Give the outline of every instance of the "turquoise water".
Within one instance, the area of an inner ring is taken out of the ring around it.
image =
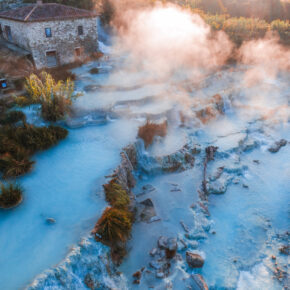
[[[20,181],[25,190],[23,203],[13,210],[5,211],[0,211],[0,289],[10,290],[24,287],[37,274],[61,261],[68,252],[71,246],[77,242],[91,230],[106,205],[102,196],[101,185],[104,181],[104,176],[110,173],[119,163],[119,152],[126,141],[117,141],[112,134],[115,130],[113,122],[106,126],[92,127],[70,130],[67,138],[54,148],[36,155],[34,159],[36,163],[32,172],[24,177]],[[48,217],[56,220],[56,224],[49,224],[45,221]]]

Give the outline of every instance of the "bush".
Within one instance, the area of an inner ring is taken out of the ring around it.
[[[42,116],[46,120],[51,121],[55,121],[63,119],[70,111],[70,107],[72,103],[72,99],[77,97],[73,95],[74,89],[74,82],[69,79],[66,80],[66,82],[60,81],[56,82],[51,75],[42,71],[40,79],[36,74],[31,74],[29,78],[26,79],[25,87],[28,93],[32,103],[40,103]]]
[[[115,179],[113,179],[107,184],[103,185],[105,192],[107,202],[111,204],[113,207],[121,209],[127,209],[130,203],[130,201],[129,197],[127,193],[122,187],[121,185],[117,183]]]
[[[66,129],[56,126],[40,127],[36,127],[32,125],[28,125],[24,127],[18,127],[14,128],[10,127],[0,130],[0,137],[2,132],[10,141],[10,142],[15,144],[21,147],[26,150],[32,154],[38,151],[47,149],[56,144],[60,140],[64,139],[67,136],[68,132]],[[1,147],[1,140],[0,142],[0,149]]]
[[[12,183],[10,183],[5,186],[4,184],[1,184],[0,190],[1,188],[0,201],[0,207],[5,208],[9,208],[13,207],[17,205],[21,202],[22,198],[23,190],[18,184]]]
[[[23,96],[18,96],[17,98],[16,96],[14,100],[16,105],[20,107],[24,107],[27,106],[34,104],[36,104],[36,102],[31,99],[31,98]]]
[[[149,145],[151,145],[153,141],[155,136],[159,136],[162,137],[166,136],[167,132],[167,123],[165,120],[164,122],[160,124],[156,124],[149,121],[147,121],[145,125],[139,128],[138,135],[138,137],[142,138],[144,141],[146,149]]]
[[[11,125],[17,123],[21,121],[23,123],[21,124],[26,124],[26,116],[23,112],[19,111],[13,111],[6,113],[0,120],[0,124],[2,125],[6,125],[10,124]]]
[[[286,44],[290,44],[290,23],[287,19],[287,21],[276,20],[272,22],[271,23],[271,30],[278,33],[280,37]]]
[[[66,129],[57,126],[41,127],[36,127],[32,125],[19,126],[21,127],[3,126],[0,130],[0,170],[2,173],[4,178],[16,177],[24,174],[30,171],[34,163],[28,159],[33,154],[38,151],[47,149],[56,144],[67,136],[68,132]]]
[[[130,212],[124,210],[113,208],[107,208],[104,212],[102,216],[97,223],[95,229],[96,234],[100,237],[101,241],[109,244],[110,245],[114,245],[120,242],[125,242],[130,235],[131,230],[132,226],[132,217]]]
[[[0,156],[0,170],[2,173],[4,178],[18,177],[30,171],[34,163],[34,162],[29,160],[29,156],[23,151],[20,150],[13,154],[13,155],[9,153],[3,154],[5,155]]]

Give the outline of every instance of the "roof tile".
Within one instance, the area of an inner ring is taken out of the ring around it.
[[[2,12],[0,12],[0,18],[4,18],[18,21],[27,22],[47,21],[54,20],[62,20],[76,18],[82,18],[93,17],[97,15],[97,13],[86,10],[64,5],[53,3],[47,3],[45,4],[39,4],[31,5],[23,7]]]

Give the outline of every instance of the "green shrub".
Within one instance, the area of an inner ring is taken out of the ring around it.
[[[102,241],[111,245],[117,244],[119,242],[125,242],[130,235],[131,230],[132,226],[132,217],[130,212],[124,210],[113,208],[107,208],[104,212],[102,216],[97,223],[95,227],[95,233],[99,236]]]
[[[286,44],[290,44],[290,24],[289,20],[286,21],[276,20],[272,22],[271,23],[271,30],[278,33],[280,37]]]
[[[28,93],[31,102],[37,103],[41,104],[41,109],[42,117],[46,120],[50,121],[54,121],[60,120],[64,118],[66,114],[70,113],[70,108],[72,103],[72,99],[76,97],[73,93],[74,91],[74,82],[69,79],[66,80],[66,82],[60,81],[56,82],[51,75],[45,72],[42,72],[40,77],[32,73],[26,80],[25,87]]]
[[[66,129],[56,126],[40,127],[36,127],[32,125],[26,125],[24,126],[15,127],[9,126],[4,126],[0,128],[0,172],[2,172],[4,178],[16,177],[24,174],[30,171],[34,163],[35,162],[29,160],[30,156],[38,151],[47,149],[56,144],[67,136],[68,132]]]
[[[5,208],[10,208],[15,206],[21,202],[23,193],[23,189],[20,186],[20,185],[13,183],[6,184],[8,185],[1,184],[0,189],[1,189],[0,200],[0,207]]]
[[[155,136],[159,136],[162,137],[166,136],[167,132],[167,123],[165,120],[164,122],[160,124],[156,124],[149,121],[147,121],[145,125],[141,126],[138,131],[138,137],[142,138],[145,144],[146,149],[149,145],[151,145],[153,141]]]
[[[19,106],[20,107],[24,107],[34,104],[35,104],[37,103],[30,98],[26,96],[19,96],[14,98],[15,104]]]
[[[60,140],[64,139],[67,136],[68,132],[66,129],[56,126],[40,127],[36,127],[32,125],[28,125],[24,127],[17,127],[15,128],[11,127],[5,128],[1,131],[4,131],[4,135],[10,140],[10,142],[14,143],[30,152],[31,154],[41,150],[47,149],[54,145]],[[1,147],[1,140],[0,142],[0,149]]]
[[[130,203],[130,200],[126,190],[123,189],[121,185],[117,183],[115,179],[113,179],[107,184],[103,185],[105,192],[107,202],[109,202],[113,207],[123,209],[127,209]]]
[[[0,120],[0,124],[2,125],[6,125],[13,124],[17,123],[21,121],[23,123],[21,124],[26,124],[26,116],[23,112],[19,111],[13,111],[6,113]]]
[[[34,162],[29,160],[29,156],[23,151],[20,150],[13,154],[13,155],[9,153],[3,154],[5,155],[0,156],[0,170],[2,173],[4,178],[18,177],[30,171],[34,163]]]

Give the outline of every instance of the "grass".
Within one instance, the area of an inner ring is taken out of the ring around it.
[[[68,132],[66,129],[56,126],[38,127],[24,123],[22,126],[15,126],[10,124],[0,127],[0,171],[3,175],[3,178],[11,178],[20,176],[30,171],[34,163],[30,158],[33,154],[39,151],[45,150],[56,144],[67,136]]]
[[[138,137],[139,137],[144,140],[145,148],[146,148],[153,143],[154,137],[156,136],[165,137],[167,133],[167,123],[165,120],[164,122],[160,124],[156,124],[150,121],[147,121],[145,125],[141,126],[138,131]]]
[[[23,188],[22,190],[21,186],[16,183],[8,183],[7,185],[1,184],[0,187],[1,191],[0,198],[0,206],[1,208],[5,208],[7,209],[13,207],[17,205],[21,202],[23,193]]]

